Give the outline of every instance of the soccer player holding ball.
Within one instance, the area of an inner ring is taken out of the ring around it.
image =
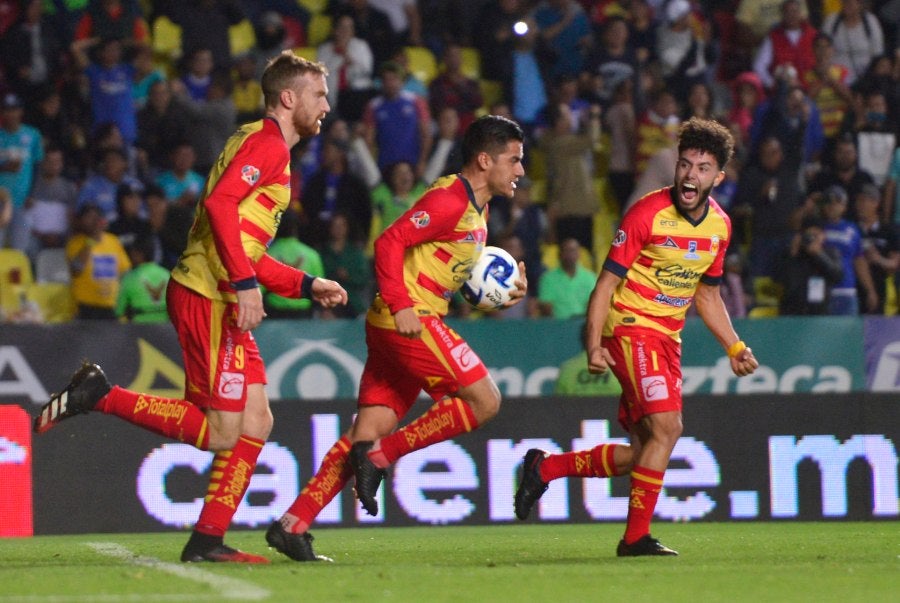
[[[513,196],[518,178],[523,177],[523,131],[514,121],[491,115],[477,119],[465,132],[462,145],[463,168],[459,174],[439,179],[412,208],[402,215],[375,241],[375,271],[379,291],[367,313],[365,326],[368,355],[360,383],[357,417],[347,433],[327,452],[317,473],[311,478],[292,505],[266,532],[267,543],[296,561],[318,560],[312,549],[308,529],[317,515],[355,475],[356,494],[366,511],[373,516],[378,513],[376,493],[388,467],[406,454],[473,430],[497,414],[502,396],[484,365],[467,343],[444,322],[451,296],[464,284],[487,239],[487,202],[496,195]],[[436,401],[423,415],[398,430],[399,421],[408,413],[422,389]],[[527,290],[524,262],[519,264],[520,275],[508,306],[520,302]]]
[[[184,399],[164,399],[111,386],[99,365],[86,363],[74,374],[68,386],[45,405],[35,421],[35,431],[41,434],[67,418],[92,411],[115,415],[145,429],[215,453],[210,481],[201,514],[181,555],[181,561],[268,563],[267,558],[237,550],[224,544],[224,536],[245,493],[258,458],[274,422],[265,391],[265,368],[251,331],[265,317],[259,283],[282,297],[310,297],[327,307],[347,303],[347,293],[337,282],[313,277],[273,259],[266,252],[290,199],[289,149],[303,137],[316,135],[329,108],[324,66],[285,52],[269,61],[261,80],[266,106],[266,118],[241,126],[230,139],[211,172],[184,250],[167,288],[167,308],[183,351],[186,379]]]
[[[650,524],[672,451],[682,433],[682,393],[680,336],[688,307],[695,302],[699,315],[728,355],[735,376],[751,375],[759,365],[750,348],[737,336],[719,292],[727,246],[731,239],[731,222],[724,210],[710,197],[710,191],[724,178],[724,167],[733,153],[733,140],[727,129],[716,122],[693,118],[681,125],[674,185],[645,195],[625,214],[591,296],[587,312],[586,348],[590,373],[603,374],[610,369],[622,386],[618,419],[630,436],[630,445],[602,444],[588,450],[552,455],[534,448],[525,455],[522,479],[515,496],[515,511],[520,520],[526,518],[551,481],[563,477],[608,477],[629,475],[631,486],[626,529],[617,549],[617,556],[678,555],[650,535]]]

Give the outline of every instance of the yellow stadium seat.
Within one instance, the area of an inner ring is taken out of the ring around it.
[[[314,14],[311,19],[308,27],[307,38],[307,45],[315,47],[325,42],[331,34],[332,28],[332,20],[331,16],[324,14]]]
[[[473,47],[462,47],[461,51],[462,59],[461,71],[465,76],[475,79],[480,79],[481,75],[481,60],[479,51]]]
[[[542,179],[535,179],[530,177],[532,183],[531,194],[531,201],[538,204],[544,204],[546,201],[546,180]]]
[[[33,282],[33,273],[30,261],[26,254],[16,249],[0,249],[0,309],[7,314],[15,313],[21,308],[22,295]]]
[[[293,53],[296,55],[311,61],[317,61],[317,48],[309,46],[305,46],[303,47],[297,47],[293,49]]]
[[[479,82],[483,101],[483,105],[487,111],[490,111],[491,107],[496,104],[502,102],[503,98],[503,88],[501,82],[481,79]]]
[[[44,283],[34,283],[28,287],[26,294],[27,299],[36,303],[40,309],[44,323],[57,323],[66,322],[74,318],[77,308],[69,284],[46,282]]]
[[[784,288],[770,277],[755,277],[752,283],[753,287],[754,303],[757,306],[778,307]]]
[[[246,53],[256,46],[255,32],[252,24],[249,20],[245,19],[240,22],[229,27],[229,38],[231,54],[236,57]]]
[[[309,11],[313,14],[317,14],[322,13],[326,9],[328,4],[328,0],[298,0],[298,3]]]
[[[541,263],[548,269],[552,269],[559,266],[559,245],[551,243],[545,243],[540,246],[541,252]],[[593,259],[590,252],[585,248],[581,246],[580,251],[579,264],[588,269],[593,271]]]
[[[779,308],[776,306],[757,306],[748,311],[748,318],[768,318],[777,317],[779,314]]]
[[[408,69],[414,76],[427,86],[437,74],[437,63],[433,54],[428,48],[415,46],[407,46],[404,49],[408,62]]]
[[[181,27],[175,24],[165,16],[160,16],[153,21],[151,34],[152,38],[152,50],[156,56],[167,61],[174,61],[181,57],[182,49],[182,32]]]

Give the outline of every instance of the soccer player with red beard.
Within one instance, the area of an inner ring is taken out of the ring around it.
[[[244,494],[274,420],[265,391],[265,368],[251,332],[265,317],[259,284],[284,297],[310,297],[327,307],[347,303],[347,293],[337,282],[313,277],[273,259],[266,252],[290,199],[289,149],[302,138],[317,134],[328,109],[325,67],[285,52],[270,61],[260,79],[267,109],[265,118],[243,126],[230,138],[210,174],[185,248],[167,287],[167,308],[182,348],[186,379],[184,399],[163,399],[110,385],[100,365],[86,363],[77,371],[63,392],[52,397],[35,420],[34,430],[41,434],[65,419],[91,411],[114,415],[155,433],[216,453],[204,507],[180,558],[185,562],[221,562],[268,563],[265,557],[239,551],[224,544],[225,533]]]
[[[388,467],[406,454],[476,429],[497,414],[501,400],[499,390],[479,357],[444,320],[451,297],[466,281],[487,240],[487,202],[496,195],[513,197],[518,179],[523,176],[523,131],[513,120],[491,115],[477,119],[464,134],[462,148],[463,168],[459,174],[439,179],[412,208],[402,215],[375,241],[375,270],[379,290],[366,316],[367,359],[359,387],[358,415],[347,433],[327,452],[320,467],[280,519],[272,523],[266,534],[267,543],[295,561],[316,561],[308,529],[321,510],[337,495],[354,475],[358,498],[369,515],[378,515],[376,493]],[[399,421],[407,414],[423,389],[436,402],[421,416],[397,430]],[[520,277],[508,306],[521,302],[527,291],[524,263],[519,262]]]
[[[750,348],[737,336],[719,292],[727,246],[731,239],[731,220],[709,194],[724,177],[724,167],[733,152],[733,140],[727,129],[716,122],[693,118],[680,126],[674,185],[645,195],[625,214],[591,296],[587,313],[587,334],[585,342],[590,373],[601,374],[611,369],[622,387],[618,419],[630,436],[630,445],[602,444],[588,450],[555,455],[535,448],[525,454],[522,478],[515,496],[515,513],[523,521],[552,480],[564,477],[610,477],[629,474],[631,486],[626,531],[617,548],[617,556],[678,555],[650,535],[650,524],[672,451],[682,433],[681,333],[688,307],[696,302],[698,313],[728,355],[734,375],[751,375],[759,365]]]

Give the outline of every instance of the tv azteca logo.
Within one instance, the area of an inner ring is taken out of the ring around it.
[[[336,346],[333,339],[321,340],[297,339],[292,347],[267,364],[267,374],[269,382],[266,388],[269,399],[288,399],[325,400],[340,398],[350,399],[356,396],[364,365],[363,361],[352,354]]]

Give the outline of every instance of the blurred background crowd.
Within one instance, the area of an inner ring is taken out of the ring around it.
[[[900,0],[0,0],[0,309],[6,322],[57,322],[77,318],[165,322],[165,282],[184,245],[207,172],[236,126],[264,115],[259,76],[267,60],[286,48],[328,66],[331,111],[320,135],[293,148],[292,202],[269,252],[284,262],[343,283],[352,303],[337,313],[272,295],[265,297],[269,317],[354,317],[365,311],[373,291],[372,242],[382,230],[414,203],[433,180],[460,169],[460,134],[475,117],[488,112],[515,118],[526,131],[526,172],[514,198],[490,202],[489,240],[526,262],[530,286],[528,302],[490,317],[503,318],[580,317],[622,213],[643,194],[673,183],[677,126],[691,115],[720,120],[732,130],[738,149],[713,197],[731,216],[735,230],[721,291],[733,316],[896,314],[895,274],[900,268],[900,154],[896,140],[900,112]],[[474,317],[466,303],[454,303],[454,313]]]

